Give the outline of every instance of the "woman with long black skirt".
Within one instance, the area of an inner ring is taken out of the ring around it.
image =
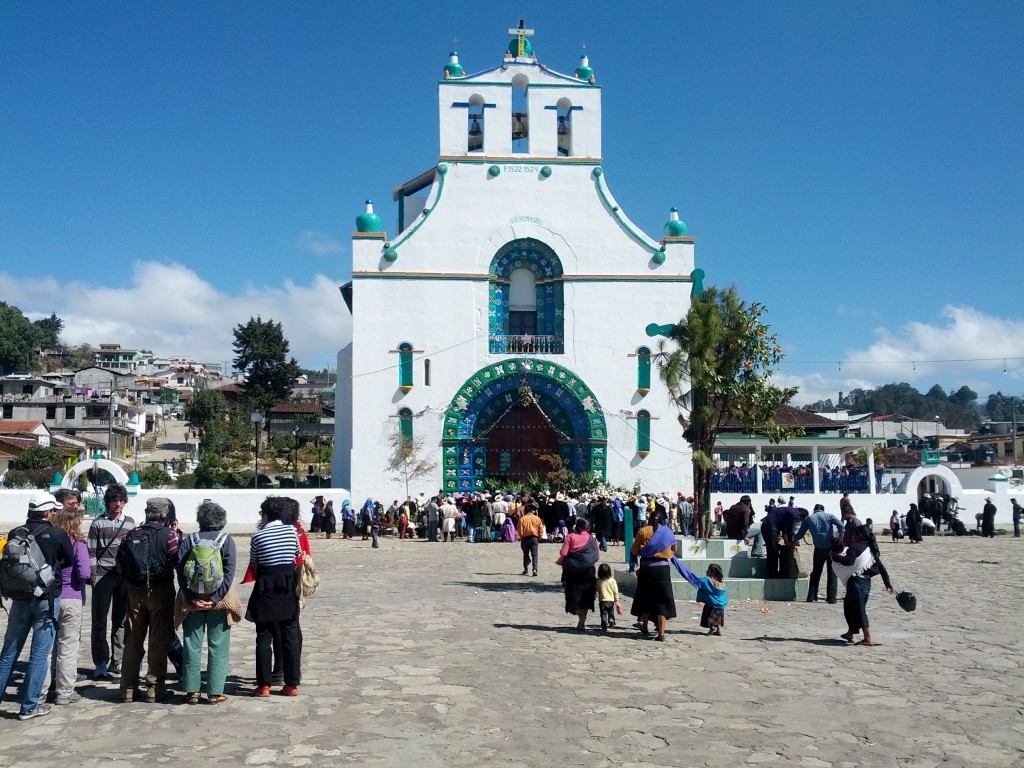
[[[870,593],[872,576],[881,575],[887,591],[891,594],[896,593],[885,567],[881,562],[879,550],[873,534],[868,526],[862,525],[854,530],[852,543],[842,552],[833,552],[832,557],[837,575],[841,579],[846,578],[846,594],[843,605],[848,631],[840,636],[849,643],[853,642],[854,636],[862,631],[864,638],[856,644],[866,646],[873,646],[868,618],[866,612],[866,606]]]

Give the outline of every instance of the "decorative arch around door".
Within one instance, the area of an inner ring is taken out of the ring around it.
[[[482,368],[469,378],[452,399],[444,420],[442,447],[444,488],[446,492],[483,490],[487,477],[517,477],[528,467],[534,467],[538,453],[556,449],[565,467],[576,473],[592,471],[603,480],[606,476],[607,429],[600,406],[589,387],[577,376],[562,366],[538,359],[518,358],[501,361]],[[515,429],[528,438],[514,439]],[[526,452],[516,453],[513,448],[521,448]]]

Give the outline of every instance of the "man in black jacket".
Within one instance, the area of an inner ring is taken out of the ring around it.
[[[175,595],[174,577],[179,537],[167,525],[168,517],[175,514],[173,502],[163,496],[147,499],[145,524],[128,534],[118,549],[116,561],[118,570],[125,582],[128,607],[125,627],[126,635],[120,691],[122,701],[131,702],[135,700],[145,643],[148,639],[146,686],[146,700],[153,703],[167,696],[166,681],[168,654],[174,633],[173,618]]]
[[[10,532],[8,546],[18,546],[32,538],[42,555],[43,563],[33,563],[33,570],[43,576],[36,576],[37,587],[35,594],[12,591],[13,580],[8,580],[7,562],[0,566],[12,603],[0,658],[0,694],[6,690],[12,669],[31,629],[32,637],[28,667],[20,693],[21,703],[19,719],[26,720],[47,715],[52,711],[50,706],[39,702],[56,632],[56,621],[60,608],[60,596],[62,589],[62,570],[72,566],[74,555],[71,540],[64,531],[51,525],[49,519],[55,510],[63,508],[50,493],[38,493],[30,499],[26,524]],[[48,576],[52,579],[48,584],[43,584]],[[49,574],[45,574],[45,566],[49,566]]]

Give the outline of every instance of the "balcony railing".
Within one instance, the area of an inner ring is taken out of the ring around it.
[[[823,470],[819,479],[819,493],[869,493],[868,477],[863,469],[844,475],[839,475]],[[813,476],[794,474],[792,485],[784,484],[782,472],[771,470],[764,475],[762,492],[768,494],[805,494],[814,492]],[[756,471],[750,471],[745,477],[727,473],[711,474],[710,489],[712,493],[758,493],[758,487]],[[876,469],[876,489],[880,491],[882,484],[882,469]]]
[[[490,335],[489,340],[489,352],[495,354],[562,354],[564,350],[564,339],[559,336],[535,335]]]

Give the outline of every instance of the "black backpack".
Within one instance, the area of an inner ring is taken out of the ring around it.
[[[52,584],[58,577],[51,565],[46,562],[45,557],[34,534],[27,527],[23,526],[11,531],[7,542],[0,556],[0,597],[18,600],[37,600],[47,595]]]
[[[168,554],[168,543],[171,532],[167,526],[146,523],[126,534],[119,547],[117,557],[122,576],[129,584],[149,588],[152,584],[167,581],[171,570]]]

